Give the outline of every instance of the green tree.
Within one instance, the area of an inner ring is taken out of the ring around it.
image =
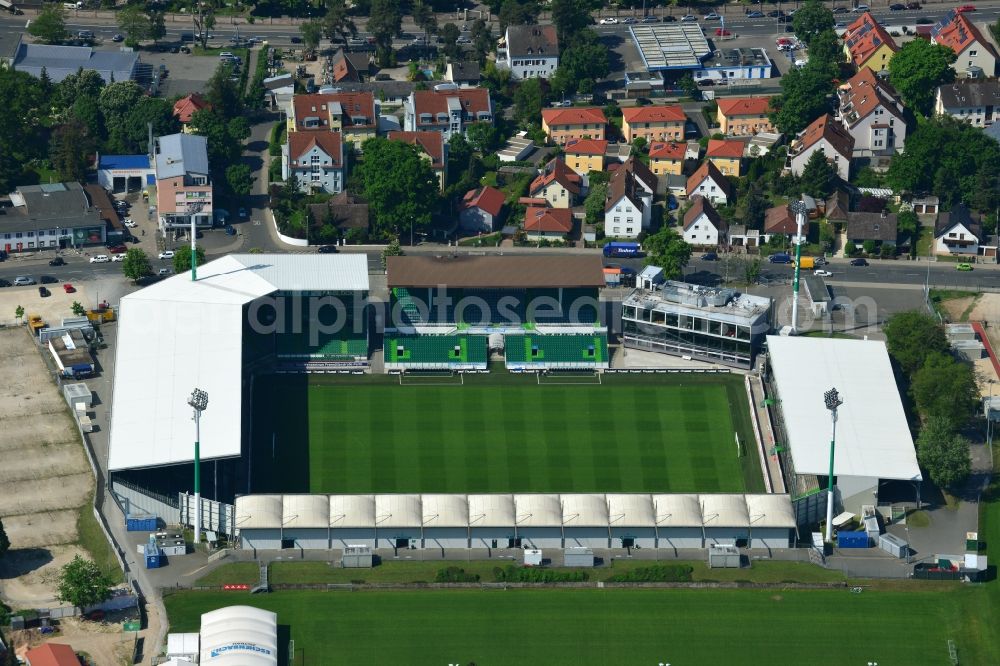
[[[811,48],[811,41],[817,35],[825,31],[830,31],[834,29],[835,23],[832,11],[826,7],[818,0],[807,0],[794,14],[792,23],[793,29],[797,37],[805,42],[810,48],[810,57],[812,57]]]
[[[978,394],[974,373],[971,365],[965,362],[959,361],[947,353],[935,352],[925,356],[923,365],[913,374],[911,388],[915,403],[922,418],[937,418],[948,419],[957,427],[961,425],[971,416]]]
[[[44,6],[28,28],[29,34],[47,44],[57,44],[66,40],[69,35],[66,27],[64,7],[57,3],[51,3]]]
[[[754,257],[746,262],[744,266],[744,280],[747,285],[754,285],[759,281],[761,273],[761,261],[759,257]]]
[[[102,89],[98,99],[98,103],[107,127],[112,128],[123,123],[126,117],[145,95],[143,91],[134,80],[111,82]]]
[[[501,34],[505,31],[507,26],[514,25],[522,25],[535,24],[540,13],[541,7],[536,0],[503,0],[498,12],[497,17],[499,21],[499,27]]]
[[[551,15],[551,22],[556,28],[558,40],[561,45],[570,45],[575,35],[587,27],[592,21],[590,14],[592,3],[588,0],[554,0],[550,3]]]
[[[25,311],[23,307],[24,306],[18,305],[15,309],[15,313],[16,319],[20,320],[24,317]]]
[[[928,354],[943,353],[948,349],[949,345],[943,329],[932,316],[918,311],[905,311],[891,316],[884,326],[884,332],[889,353],[906,375],[911,375],[919,370]]]
[[[495,42],[490,25],[481,18],[475,20],[471,26],[470,35],[473,51],[476,57],[477,62],[482,66],[486,64],[486,57],[495,46]]]
[[[128,249],[122,262],[122,271],[124,276],[134,282],[153,273],[149,258],[145,252],[141,249],[134,247]]]
[[[562,49],[557,70],[553,74],[551,84],[554,90],[563,96],[571,95],[577,92],[590,93],[593,89],[594,83],[608,75],[610,71],[609,53],[607,47],[601,42],[597,33],[589,29],[584,29],[575,34],[571,45]]]
[[[759,230],[763,228],[766,212],[770,206],[770,202],[764,195],[762,190],[757,185],[750,188],[747,196],[744,201],[743,223],[749,228]]]
[[[663,226],[658,232],[647,237],[643,244],[643,248],[646,253],[644,264],[658,266],[662,268],[667,279],[679,279],[683,277],[683,270],[691,257],[691,246],[669,226]]]
[[[61,181],[66,182],[85,182],[88,164],[88,153],[93,147],[93,143],[87,133],[86,127],[79,120],[73,119],[54,128],[50,142],[50,160]]]
[[[876,241],[871,239],[863,240],[862,247],[865,253],[870,256],[874,255],[877,249],[877,245]]]
[[[526,125],[530,123],[540,124],[541,118],[541,110],[546,104],[547,100],[540,80],[533,78],[520,82],[514,95],[514,114],[519,123]]]
[[[923,424],[916,443],[918,461],[928,472],[936,484],[943,488],[956,488],[967,479],[971,471],[969,441],[955,432],[952,423],[946,419],[930,418]]]
[[[117,25],[120,31],[126,35],[128,45],[133,46],[149,38],[152,31],[152,25],[149,17],[139,5],[127,5],[117,13],[116,18]]]
[[[165,12],[152,9],[147,9],[146,13],[149,20],[149,29],[148,38],[155,42],[166,36],[165,17]]]
[[[75,316],[81,317],[85,315],[86,311],[83,305],[77,301],[74,301],[71,306],[71,310]]]
[[[242,152],[242,141],[248,136],[249,128],[245,118],[235,118],[231,120],[227,120],[212,109],[202,109],[193,113],[190,125],[193,132],[207,138],[209,162],[213,172],[223,178],[227,166],[238,161]]]
[[[827,80],[831,80],[839,76],[841,67],[845,60],[842,41],[832,29],[827,29],[814,36],[809,44],[807,67],[810,71],[818,73]]]
[[[588,224],[601,224],[604,220],[605,207],[607,195],[607,183],[596,183],[591,180],[589,192],[585,200],[584,205],[586,216],[586,220]]]
[[[227,119],[235,118],[243,114],[244,110],[243,99],[237,84],[233,81],[233,71],[231,65],[225,62],[220,62],[213,74],[206,83],[205,98],[209,103],[214,111]]]
[[[254,179],[250,168],[247,164],[241,163],[239,164],[233,164],[227,167],[225,172],[226,176],[226,180],[233,193],[242,196],[248,196],[251,192]]]
[[[679,78],[677,82],[678,86],[684,93],[686,95],[692,98],[696,99],[700,98],[700,91],[692,76],[688,73]]]
[[[392,43],[393,38],[401,32],[402,16],[399,3],[394,0],[373,0],[367,25],[367,29],[372,35],[375,40],[377,59],[380,66],[390,66],[393,60]]]
[[[414,146],[398,141],[391,141],[381,138],[372,138],[363,144],[364,160],[356,169],[364,197],[368,201],[370,213],[373,220],[372,233],[379,238],[397,237],[403,232],[409,230],[419,231],[429,226],[432,214],[438,203],[439,182],[429,163]]]
[[[501,136],[496,126],[491,123],[481,122],[477,122],[469,125],[466,131],[467,140],[474,150],[478,151],[482,155],[488,155],[497,149],[501,142]]]
[[[837,172],[827,159],[825,153],[821,148],[811,154],[804,167],[800,179],[803,192],[817,198],[824,200],[831,195],[839,178]]]
[[[305,48],[309,50],[315,50],[319,45],[323,36],[324,30],[323,24],[318,21],[315,20],[303,22],[300,26],[299,30],[302,37]]]
[[[349,9],[345,0],[327,0],[326,5],[327,9],[322,21],[323,30],[328,39],[335,40],[343,40],[348,36],[352,36],[357,34],[357,29],[354,21],[350,18]]]
[[[209,3],[203,2],[200,0],[192,0],[189,12],[192,17],[192,23],[198,36],[198,39],[203,49],[207,48],[207,44],[209,32],[214,28],[216,20],[214,13],[214,7]]]
[[[902,99],[906,107],[924,116],[932,115],[937,87],[953,80],[955,75],[951,65],[956,61],[956,53],[949,47],[932,43],[922,39],[914,39],[904,44],[889,62],[889,80]]]
[[[457,42],[461,35],[460,29],[454,23],[448,22],[443,25],[440,36],[443,42],[443,50],[446,55],[451,58],[457,58],[459,55],[459,49]]]
[[[781,79],[782,93],[771,98],[770,106],[771,110],[770,117],[773,124],[783,133],[790,136],[798,133],[814,120],[830,110],[833,87],[832,82],[823,68],[811,68],[807,65],[803,68],[791,68]]]
[[[7,553],[10,548],[11,543],[6,532],[1,518],[0,520],[0,560]]]
[[[60,601],[66,602],[78,607],[83,608],[98,604],[110,598],[113,581],[99,569],[96,563],[76,555],[73,560],[62,567],[57,587],[57,595]]]
[[[98,100],[105,83],[99,73],[93,70],[85,70],[81,68],[76,73],[70,74],[56,85],[52,95],[52,104],[59,109],[70,107],[81,99],[87,99]]]
[[[191,250],[190,245],[183,245],[176,249],[172,262],[174,272],[178,274],[188,271],[191,267]],[[205,252],[203,247],[199,246],[196,249],[196,261],[199,266],[205,264]]]
[[[393,237],[382,251],[381,254],[381,262],[383,270],[385,270],[387,266],[387,257],[402,256],[404,255],[398,237]]]
[[[181,128],[179,120],[174,116],[172,103],[166,99],[157,97],[143,96],[127,111],[119,124],[113,127],[108,140],[120,154],[131,154],[142,153],[148,150],[149,123],[152,124],[154,137],[167,135],[179,132]]]
[[[411,14],[415,23],[423,32],[425,43],[429,43],[428,40],[429,35],[436,33],[438,28],[437,19],[432,6],[421,0],[414,0],[411,9]]]

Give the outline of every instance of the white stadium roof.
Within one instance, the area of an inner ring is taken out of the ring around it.
[[[123,297],[120,302],[110,439],[109,470],[158,466],[193,461],[194,428],[188,398],[195,387],[207,391],[210,403],[201,420],[202,460],[240,455],[242,435],[242,363],[243,305],[277,291],[368,291],[367,259],[362,255],[301,255],[233,254],[208,263],[198,268],[198,280],[193,282],[185,272]]]
[[[200,663],[204,666],[276,666],[278,662],[277,631],[277,614],[250,606],[230,606],[202,614],[201,619],[201,644]]]
[[[609,528],[744,527],[757,528],[795,528],[795,518],[788,495],[698,494],[621,494],[481,494],[377,495],[240,495],[235,500],[236,526],[241,529],[303,528],[318,525],[323,516],[322,505],[329,505],[329,526],[334,529],[429,528],[516,528],[535,527],[558,528],[592,527]],[[306,520],[300,514],[313,510],[313,517]]]
[[[768,349],[795,470],[797,474],[828,475],[831,419],[824,402],[824,393],[832,388],[837,388],[843,403],[838,410],[834,475],[903,480],[921,480],[913,442],[896,385],[885,343],[878,341],[768,336]]]

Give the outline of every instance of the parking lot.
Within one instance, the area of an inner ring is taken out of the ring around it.
[[[181,53],[157,52],[141,51],[140,58],[142,62],[152,67],[154,74],[158,71],[161,65],[165,65],[168,75],[161,83],[159,95],[166,98],[188,94],[192,92],[204,92],[207,81],[215,71],[219,63],[219,58],[215,56],[199,56]]]

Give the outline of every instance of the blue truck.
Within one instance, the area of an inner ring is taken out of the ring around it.
[[[629,242],[609,242],[603,248],[603,255],[606,257],[636,257],[640,256],[641,247],[639,243]]]

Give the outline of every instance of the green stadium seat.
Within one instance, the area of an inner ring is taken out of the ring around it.
[[[605,365],[609,359],[607,338],[605,334],[583,335],[576,334],[564,335],[533,335],[505,335],[505,358],[508,365],[537,364],[541,367],[548,365],[569,364]]]
[[[386,336],[384,344],[383,359],[386,364],[409,364],[415,366],[426,365],[464,365],[473,364],[485,366],[488,360],[488,340],[486,336],[464,335],[442,335],[408,336]]]

